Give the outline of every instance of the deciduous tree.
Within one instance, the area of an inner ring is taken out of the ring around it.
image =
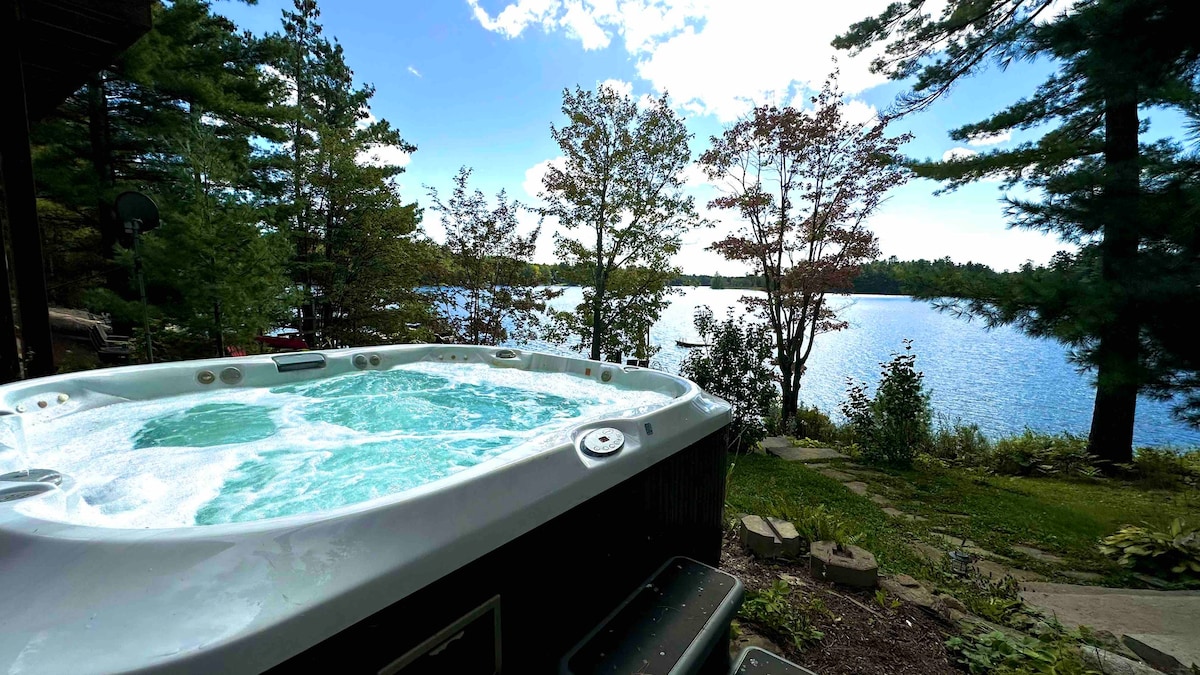
[[[743,296],[743,300],[768,327],[774,342],[774,359],[781,378],[783,423],[790,426],[797,409],[801,379],[817,335],[847,327],[826,297],[849,289],[862,264],[878,256],[877,240],[863,223],[881,204],[887,191],[905,180],[906,173],[898,164],[897,150],[908,136],[888,137],[881,125],[865,125],[846,120],[841,96],[832,77],[812,100],[812,110],[762,106],[712,139],[712,146],[700,159],[703,170],[726,193],[711,202],[711,206],[733,212],[744,223],[741,229],[710,247],[730,260],[744,264],[764,279],[764,295]]]
[[[667,303],[671,281],[678,273],[671,260],[680,247],[682,233],[703,223],[696,213],[692,197],[684,195],[681,174],[690,161],[689,136],[680,118],[668,107],[666,95],[641,107],[630,97],[602,85],[597,91],[565,90],[562,110],[569,124],[550,130],[565,158],[561,166],[551,166],[543,180],[544,214],[555,217],[567,232],[581,232],[579,239],[556,232],[556,251],[568,270],[582,275],[567,280],[584,286],[584,299],[574,312],[558,312],[551,336],[561,340],[574,334],[595,360],[615,354],[642,351],[638,356],[648,357],[644,336]]]
[[[477,345],[497,345],[508,340],[527,341],[534,338],[547,300],[561,294],[539,285],[536,267],[531,265],[541,225],[524,235],[520,233],[518,215],[525,207],[515,200],[510,202],[503,190],[496,196],[496,207],[491,207],[481,190],[469,190],[470,169],[463,166],[455,177],[453,190],[449,199],[443,202],[435,188],[428,189],[433,210],[439,212],[446,235],[446,263],[437,297],[444,313],[443,317],[459,341]]]

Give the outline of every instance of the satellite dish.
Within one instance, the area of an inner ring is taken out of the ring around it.
[[[115,205],[118,218],[120,222],[127,224],[140,220],[139,232],[143,233],[153,230],[160,225],[159,209],[151,198],[139,192],[133,191],[128,191],[120,194],[116,199]]]

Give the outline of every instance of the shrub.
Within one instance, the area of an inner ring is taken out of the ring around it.
[[[976,424],[965,424],[958,420],[951,422],[943,417],[939,417],[939,422],[930,446],[929,454],[949,466],[972,467],[982,467],[990,464],[992,449],[991,444]]]
[[[1084,665],[1077,650],[1076,636],[1059,631],[1046,631],[1036,637],[1010,634],[997,630],[984,633],[951,638],[945,643],[948,648],[960,654],[960,661],[971,674],[1001,675],[1034,674],[1057,675],[1081,675],[1094,672]]]
[[[1175,518],[1166,530],[1154,530],[1148,527],[1126,525],[1114,534],[1103,539],[1099,548],[1102,553],[1117,560],[1120,565],[1164,579],[1177,581],[1200,579],[1200,529],[1187,527],[1181,519]]]
[[[1064,432],[1057,435],[1038,433],[1027,429],[1020,435],[1001,439],[996,443],[991,468],[998,473],[1007,475],[1036,476],[1081,477],[1094,478],[1100,474],[1096,468],[1097,458],[1088,452],[1088,443],[1085,437]]]
[[[743,618],[756,622],[771,638],[789,640],[799,651],[824,638],[824,633],[816,628],[813,619],[816,614],[828,614],[828,610],[820,599],[815,597],[802,598],[799,603],[792,601],[792,589],[785,581],[777,580],[769,589],[762,591],[749,591],[739,613]]]
[[[1123,467],[1131,477],[1144,487],[1155,489],[1177,489],[1187,486],[1197,486],[1200,482],[1200,449],[1182,453],[1171,448],[1157,448],[1143,447],[1137,449],[1132,464]]]
[[[778,396],[773,370],[769,366],[772,341],[763,325],[750,323],[735,318],[732,308],[724,321],[716,322],[709,307],[698,307],[694,316],[694,324],[703,341],[711,346],[692,350],[681,365],[681,374],[694,381],[708,392],[724,399],[732,405],[732,421],[725,431],[727,447],[736,452],[748,451],[766,436],[765,420]]]
[[[927,392],[923,383],[923,374],[914,369],[916,355],[911,353],[912,345],[911,340],[904,340],[904,352],[894,354],[890,362],[881,363],[882,370],[880,383],[873,397],[867,394],[865,384],[848,380],[847,401],[842,404],[842,410],[853,432],[855,441],[861,445],[863,459],[868,462],[906,466],[911,464],[915,455],[926,450],[930,446],[932,413]]]
[[[799,405],[794,420],[794,430],[796,438],[807,438],[831,444],[840,442],[844,435],[836,423],[825,413],[814,406]]]

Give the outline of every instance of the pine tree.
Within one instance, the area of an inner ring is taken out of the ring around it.
[[[120,321],[134,295],[129,278],[129,252],[118,245],[122,227],[113,219],[112,204],[117,193],[130,189],[142,190],[158,201],[164,226],[146,236],[148,291],[160,314],[194,341],[179,353],[211,355],[225,336],[216,323],[229,330],[229,339],[242,340],[269,325],[272,308],[287,289],[278,273],[279,258],[264,252],[272,248],[266,193],[270,191],[270,155],[261,148],[281,139],[277,105],[284,92],[261,68],[272,60],[273,43],[238,31],[231,21],[212,12],[209,3],[198,0],[180,0],[154,8],[154,28],[106,70],[94,77],[36,130],[37,158],[36,173],[48,222],[51,279],[55,301],[113,312]],[[217,265],[202,266],[200,260],[216,247],[225,247]],[[211,240],[227,233],[237,246]],[[255,270],[256,279],[240,279],[247,269]],[[179,272],[189,268],[205,281]]]
[[[1149,106],[1196,111],[1200,38],[1191,27],[1192,3],[1176,0],[1081,0],[1055,16],[1052,0],[951,1],[937,18],[922,13],[922,2],[891,5],[881,16],[858,23],[834,44],[855,50],[882,41],[888,43],[873,68],[896,79],[916,78],[911,92],[898,101],[893,116],[921,110],[951,90],[955,83],[991,64],[1004,65],[1015,59],[1049,58],[1059,69],[1023,99],[984,120],[951,131],[951,138],[962,140],[1014,130],[1045,129],[1038,140],[951,161],[914,163],[916,174],[944,181],[950,189],[987,176],[1001,176],[1007,186],[1022,184],[1046,196],[1042,199],[1007,199],[1014,225],[1051,233],[1078,247],[1075,252],[1062,252],[1046,267],[1025,267],[1018,275],[951,275],[936,293],[970,297],[954,306],[965,313],[984,316],[991,325],[1013,324],[1033,335],[1053,337],[1072,347],[1074,360],[1096,374],[1096,396],[1089,439],[1091,452],[1113,464],[1130,461],[1137,393],[1164,394],[1194,392],[1181,411],[1198,410],[1195,348],[1177,329],[1180,313],[1197,306],[1196,157],[1172,142],[1138,142],[1148,123],[1139,112]]]
[[[403,202],[394,180],[404,168],[375,158],[382,147],[410,153],[415,151],[386,120],[374,120],[368,111],[374,88],[355,85],[341,45],[323,37],[315,0],[295,0],[295,12],[284,12],[281,55],[276,69],[293,94],[287,127],[290,149],[283,168],[290,186],[282,213],[295,252],[291,274],[303,293],[299,309],[303,332],[311,344],[361,344],[409,338],[408,324],[429,322],[429,302],[416,289],[423,270],[430,266],[436,251],[420,232],[417,204]]]

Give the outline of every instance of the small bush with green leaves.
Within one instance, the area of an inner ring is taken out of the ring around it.
[[[1177,518],[1164,530],[1156,530],[1149,527],[1127,525],[1114,534],[1102,539],[1100,551],[1115,560],[1124,567],[1168,580],[1177,581],[1200,580],[1200,529],[1187,526],[1182,519]]]
[[[742,618],[754,622],[771,638],[789,641],[800,651],[824,638],[824,633],[815,627],[814,620],[818,614],[828,614],[828,610],[820,599],[815,597],[793,598],[791,585],[778,579],[770,588],[762,591],[749,591],[739,613]]]
[[[1083,675],[1096,672],[1084,666],[1077,649],[1078,640],[1070,634],[1059,631],[1046,631],[1036,637],[1010,635],[999,630],[979,634],[950,638],[946,643],[947,648],[959,654],[961,662],[971,674],[990,675]]]
[[[814,406],[800,405],[795,415],[793,431],[797,438],[807,438],[827,444],[837,444],[844,440],[845,435],[837,424],[831,419],[829,415]]]
[[[939,415],[938,425],[933,435],[928,454],[941,462],[946,466],[974,468],[989,465],[992,453],[992,445],[976,424],[966,424],[959,420],[951,421]]]
[[[1137,449],[1132,464],[1120,467],[1142,487],[1153,489],[1178,489],[1186,487],[1194,487],[1200,485],[1200,449],[1185,452],[1170,448],[1157,448],[1143,447]]]
[[[695,328],[708,347],[691,350],[681,367],[681,375],[695,382],[707,391],[726,400],[732,407],[732,421],[725,431],[727,445],[735,452],[750,451],[767,433],[766,420],[779,396],[770,364],[772,340],[763,325],[751,323],[736,318],[731,309],[724,321],[717,322],[708,306],[697,307],[694,317]]]
[[[911,340],[904,340],[904,352],[894,354],[891,361],[880,364],[882,369],[880,383],[873,396],[867,394],[866,385],[848,380],[847,400],[840,406],[853,432],[854,440],[862,447],[862,459],[871,463],[909,466],[917,454],[929,448],[932,436],[930,397],[923,384],[923,373],[916,371]]]
[[[1039,433],[1026,429],[1022,434],[1001,439],[995,445],[992,460],[992,469],[997,473],[1006,475],[1076,477],[1094,478],[1099,476],[1096,457],[1088,452],[1088,441],[1085,437],[1064,432],[1056,435]]]

